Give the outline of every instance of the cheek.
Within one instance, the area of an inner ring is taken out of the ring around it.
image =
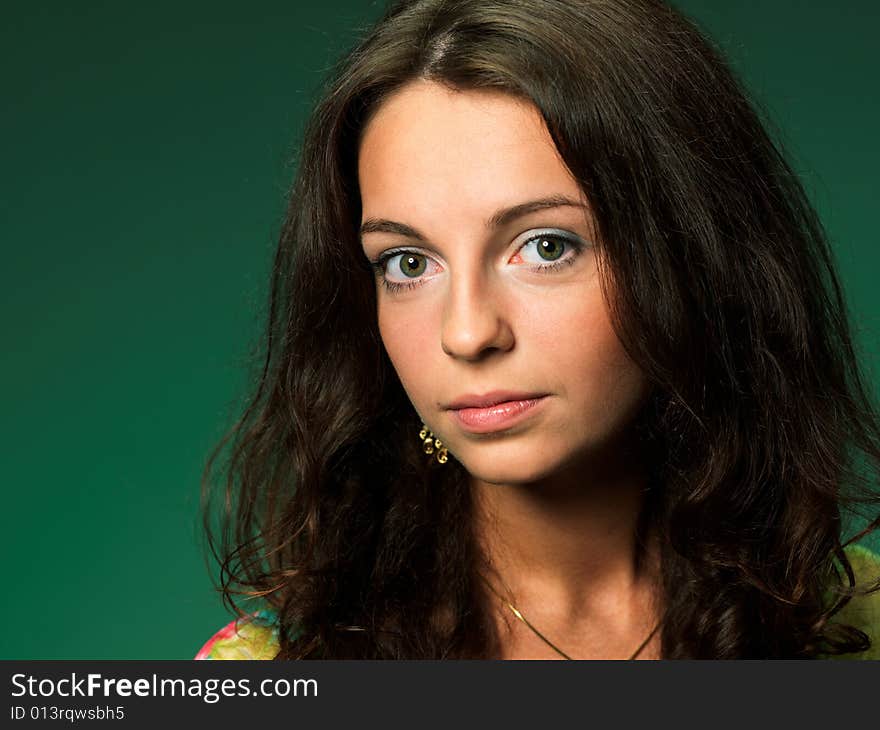
[[[433,359],[429,356],[437,346],[437,336],[433,323],[429,322],[423,312],[420,317],[415,306],[409,309],[381,302],[378,309],[378,322],[380,334],[388,356],[406,392],[416,406],[427,396],[431,381],[437,375],[431,371]]]
[[[540,302],[530,301],[520,308],[520,340],[536,351],[551,354],[547,362],[566,368],[563,372],[569,376],[585,370],[612,366],[618,355],[619,344],[608,319],[604,304],[599,296],[590,289],[572,287],[561,294]]]
[[[557,374],[560,386],[569,400],[593,413],[610,415],[622,409],[629,410],[631,402],[639,400],[644,386],[642,373],[624,350],[613,328],[605,304],[597,287],[580,296],[571,296],[566,299],[566,307],[558,310],[564,314],[555,320],[544,318],[530,320],[532,346]],[[581,301],[581,306],[572,309],[571,303]]]

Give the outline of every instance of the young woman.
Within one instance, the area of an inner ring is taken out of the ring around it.
[[[824,231],[793,173],[766,133],[725,64],[690,23],[659,0],[415,0],[396,4],[342,64],[310,121],[275,262],[263,372],[250,405],[207,467],[206,486],[228,446],[222,530],[210,543],[221,561],[224,596],[242,617],[215,636],[198,656],[211,658],[783,658],[880,655],[879,560],[857,542],[877,526],[880,422],[854,354],[844,302]],[[847,536],[853,512],[867,526]]]

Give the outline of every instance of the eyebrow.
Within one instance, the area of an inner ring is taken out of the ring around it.
[[[547,197],[525,202],[501,209],[492,214],[485,224],[488,229],[496,229],[508,224],[525,215],[542,210],[561,207],[577,207],[587,210],[587,205],[562,195],[554,195]],[[417,229],[405,224],[385,219],[370,218],[363,222],[360,229],[360,234],[379,232],[391,233],[415,239],[423,242],[427,240]]]

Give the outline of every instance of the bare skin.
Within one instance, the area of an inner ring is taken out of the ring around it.
[[[636,526],[646,484],[645,470],[627,430],[649,391],[645,378],[624,351],[611,325],[599,278],[600,257],[588,202],[561,159],[536,108],[513,97],[495,91],[454,91],[430,81],[411,82],[383,103],[364,131],[359,158],[364,254],[377,265],[378,322],[385,348],[416,411],[470,474],[478,508],[475,528],[494,571],[486,578],[547,637],[574,658],[628,658],[658,621],[656,545],[650,537],[637,546]],[[495,390],[528,394],[533,407],[510,423],[473,429],[451,405],[463,396],[488,394]],[[502,658],[561,658],[490,593],[495,606]],[[659,657],[659,634],[638,658]]]
[[[635,518],[641,506],[640,492],[632,487],[635,479],[622,464],[606,474],[593,473],[589,491],[584,490],[584,478],[573,472],[566,486],[558,473],[551,480],[526,486],[477,484],[482,519],[477,522],[494,570],[491,582],[536,628],[569,656],[584,659],[625,659],[632,655],[657,623],[659,611],[655,598],[658,569],[655,545],[649,539],[646,551],[638,550],[634,542]],[[492,596],[498,608],[502,658],[561,658],[515,616],[505,602]],[[639,654],[638,659],[659,658],[660,638],[657,634]]]

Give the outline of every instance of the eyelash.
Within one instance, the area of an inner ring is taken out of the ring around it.
[[[538,239],[548,239],[561,241],[569,247],[574,253],[568,256],[549,263],[545,265],[533,265],[529,269],[535,273],[550,273],[573,264],[583,252],[587,245],[578,239],[556,234],[540,234],[527,239],[517,251],[517,253],[528,244]],[[402,283],[390,281],[385,277],[385,269],[387,261],[400,254],[413,253],[421,256],[425,255],[405,248],[387,250],[375,260],[370,261],[371,266],[387,291],[392,294],[405,290],[410,290],[424,283],[425,279],[420,277],[409,283]]]

